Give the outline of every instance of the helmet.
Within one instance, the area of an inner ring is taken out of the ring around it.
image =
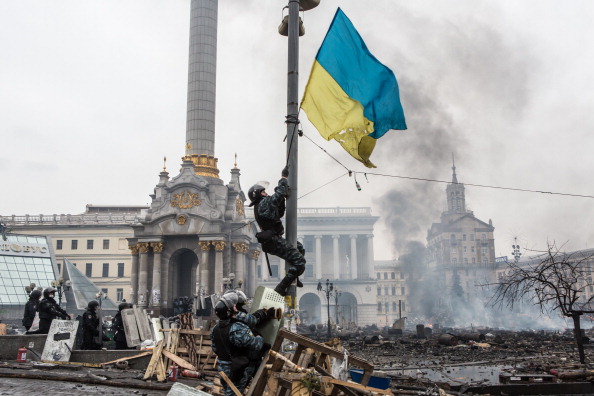
[[[118,307],[119,311],[122,311],[124,309],[130,308],[130,304],[126,302],[121,302],[123,303],[120,303]]]
[[[217,317],[222,320],[229,319],[231,315],[231,312],[223,300],[219,300],[216,304],[214,309]]]
[[[43,296],[44,298],[48,298],[50,294],[55,294],[55,293],[57,290],[53,287],[49,286],[51,287],[47,287],[43,292]]]
[[[262,197],[261,196],[261,192],[265,190],[266,189],[263,185],[259,184],[254,184],[248,191],[248,196],[251,202],[249,206],[251,207],[252,206],[258,202]]]
[[[239,290],[228,290],[228,291],[224,293],[223,297],[226,298],[228,295],[231,299],[230,294],[234,294],[237,301],[235,304],[237,306],[238,310],[243,311],[245,312],[245,308],[244,310],[243,307],[247,302],[248,301],[247,297],[243,291]]]
[[[37,290],[33,290],[30,294],[30,298],[33,299],[38,299],[42,296],[42,292],[41,291],[36,289]]]
[[[94,310],[99,306],[99,302],[95,300],[91,300],[90,302],[89,300],[88,307],[89,309]]]

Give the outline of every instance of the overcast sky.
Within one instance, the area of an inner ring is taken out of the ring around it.
[[[371,159],[379,168],[370,171],[345,153],[336,142],[325,142],[302,113],[301,118],[305,135],[357,174],[362,190],[357,192],[353,178],[344,177],[312,193],[307,194],[344,173],[346,169],[305,138],[299,140],[299,183],[300,207],[371,207],[377,217],[375,254],[377,259],[396,258],[407,240],[425,241],[427,230],[445,207],[445,184],[370,175],[365,180],[364,172],[450,181],[453,152],[459,181],[465,183],[594,196],[591,173],[594,166],[594,1],[562,1],[322,0],[320,6],[304,14],[306,34],[300,39],[300,98],[316,53],[339,4],[356,27],[372,53],[396,73],[409,130],[389,132],[379,140]],[[83,213],[86,204],[148,204],[166,155],[168,172],[175,177],[184,153],[190,0],[0,0],[0,138],[1,215]],[[228,181],[236,152],[244,191],[263,178],[276,183],[285,160],[285,142],[287,40],[276,32],[282,16],[283,1],[223,0],[219,5],[216,135],[215,150],[222,180]],[[494,221],[496,255],[510,255],[515,236],[526,249],[544,249],[549,239],[572,249],[594,248],[594,199],[466,186],[466,203],[479,219]]]

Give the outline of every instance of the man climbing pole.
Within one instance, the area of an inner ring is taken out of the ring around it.
[[[288,288],[293,281],[297,280],[297,286],[302,287],[303,285],[297,277],[304,272],[306,261],[304,257],[305,252],[300,242],[297,242],[297,248],[291,245],[287,240],[283,238],[284,228],[281,220],[285,213],[286,204],[285,201],[288,195],[289,189],[287,178],[290,172],[287,165],[282,171],[280,179],[273,195],[268,195],[265,190],[265,187],[259,184],[253,185],[248,192],[248,196],[251,202],[249,206],[254,206],[254,216],[262,231],[255,235],[261,244],[264,252],[277,256],[285,260],[289,263],[289,269],[286,275],[279,283],[274,290],[282,296],[286,296]]]

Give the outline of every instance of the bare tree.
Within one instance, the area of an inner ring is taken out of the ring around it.
[[[490,286],[496,287],[490,304],[501,307],[506,306],[512,309],[517,305],[523,302],[531,302],[540,308],[541,313],[558,312],[564,316],[572,318],[574,327],[574,333],[579,353],[580,363],[585,364],[585,357],[580,322],[581,316],[585,313],[594,313],[591,303],[594,298],[594,294],[587,298],[587,288],[593,285],[591,277],[590,267],[594,254],[592,250],[567,253],[561,252],[554,242],[548,244],[547,252],[530,260],[521,262],[517,261],[509,262],[507,271],[499,280]]]

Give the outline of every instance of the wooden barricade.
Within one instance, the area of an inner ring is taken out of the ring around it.
[[[276,356],[285,340],[294,342],[297,346],[289,360],[293,364],[292,369],[299,370],[307,369],[307,366],[313,366],[317,372],[324,375],[326,379],[322,385],[323,393],[336,396],[340,391],[348,396],[358,395],[354,389],[362,391],[377,391],[366,386],[373,372],[373,365],[369,362],[355,356],[349,355],[348,359],[349,365],[364,369],[361,384],[350,384],[344,381],[338,381],[331,377],[329,363],[329,358],[333,357],[339,359],[344,359],[344,353],[331,347],[285,329],[281,329],[271,349],[274,353],[270,353],[267,361],[261,364],[247,391],[246,396],[284,396],[302,393],[302,389],[296,390],[296,378],[280,373],[287,359]],[[382,391],[378,393],[391,394],[391,391]],[[301,366],[297,369],[293,366]],[[299,373],[303,377],[304,373]]]

